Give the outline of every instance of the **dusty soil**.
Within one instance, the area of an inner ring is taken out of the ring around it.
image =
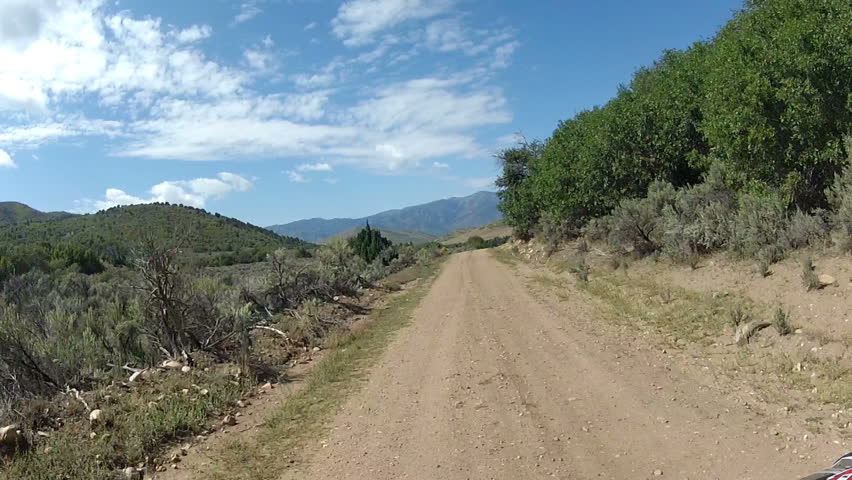
[[[754,272],[754,265],[744,262],[734,262],[719,255],[706,259],[697,270],[668,265],[664,269],[656,268],[649,261],[638,264],[637,272],[661,274],[671,283],[687,288],[700,291],[727,292],[741,294],[769,307],[781,306],[792,314],[801,327],[812,332],[841,339],[845,337],[852,338],[852,264],[848,256],[842,257],[813,254],[817,274],[831,274],[837,280],[836,284],[817,291],[806,291],[801,280],[802,269],[800,261],[806,252],[770,266],[771,275],[764,278]]]
[[[805,421],[789,415],[780,420],[766,413],[774,407],[756,408],[747,401],[750,391],[735,389],[708,366],[660,350],[654,340],[601,319],[600,305],[577,291],[557,296],[530,292],[530,266],[509,267],[495,260],[487,250],[460,254],[451,259],[416,312],[413,325],[402,331],[359,391],[342,406],[326,436],[306,445],[301,453],[306,462],[282,474],[284,479],[392,479],[642,478],[795,479],[827,465],[844,447],[828,435],[798,436],[797,424]]]

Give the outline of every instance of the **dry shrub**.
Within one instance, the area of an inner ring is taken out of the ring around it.
[[[634,251],[643,256],[649,255],[660,250],[663,246],[664,226],[662,219],[664,210],[675,202],[676,192],[671,184],[663,182],[655,182],[649,187],[648,196],[644,198],[623,200],[608,218],[609,232],[608,240],[610,244]]]
[[[806,256],[802,258],[801,265],[802,271],[801,276],[803,285],[806,289],[808,291],[816,290],[820,288],[821,284],[815,270],[815,264],[810,256]]]
[[[793,332],[793,328],[790,319],[790,314],[782,308],[778,307],[775,311],[772,322],[773,327],[774,327],[779,335],[784,336],[791,334]]]

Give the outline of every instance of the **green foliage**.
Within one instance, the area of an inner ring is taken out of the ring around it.
[[[852,137],[846,137],[846,143],[848,160],[839,174],[835,176],[832,186],[825,191],[833,213],[831,217],[832,235],[834,241],[838,248],[847,253],[852,253]]]
[[[780,235],[788,207],[795,206],[807,213],[830,202],[835,210],[852,210],[852,200],[843,208],[844,187],[852,183],[841,175],[826,196],[825,191],[844,162],[843,135],[848,134],[852,119],[852,5],[846,0],[753,0],[711,41],[697,43],[684,51],[667,51],[654,65],[639,70],[629,84],[620,88],[612,101],[561,122],[545,144],[526,144],[500,153],[504,173],[498,182],[503,211],[519,237],[526,238],[544,221],[577,228],[592,220],[613,213],[609,220],[586,228],[590,239],[605,238],[646,251],[664,251],[673,257],[686,257],[714,249],[731,247],[751,259],[763,254],[777,259],[783,249],[820,241],[818,219],[794,216],[788,245],[769,245],[767,235]],[[642,200],[655,182],[665,182],[682,191],[664,215],[669,218],[662,224],[652,217],[661,213]],[[838,245],[852,252],[852,215],[845,212],[832,221]],[[706,185],[683,190],[703,178]],[[744,235],[726,229],[745,227]],[[765,229],[754,222],[768,220]]]
[[[797,208],[789,218],[786,230],[783,234],[782,242],[787,249],[797,249],[809,247],[819,247],[824,246],[827,242],[830,229],[828,223],[824,217],[824,211],[816,210],[813,214],[806,214]]]
[[[41,222],[61,219],[75,216],[65,212],[51,212],[47,213],[36,210],[24,204],[16,202],[0,202],[0,226],[19,223]]]
[[[706,85],[702,129],[715,152],[730,161],[750,178],[775,186],[787,185],[795,203],[807,208],[822,203],[822,190],[842,160],[840,140],[852,123],[850,99],[852,68],[852,5],[846,0],[762,0],[750,2],[719,34],[710,48],[708,63],[714,67],[706,70]]]
[[[781,259],[784,253],[783,236],[786,230],[786,211],[783,199],[777,194],[767,194],[745,193],[740,196],[738,210],[733,223],[732,234],[730,245],[735,252],[745,258],[756,259],[766,255],[772,263]]]
[[[88,274],[93,274],[102,272],[104,267],[99,258],[90,250],[84,247],[77,245],[64,245],[53,249],[50,264],[55,268],[67,268],[75,265],[81,273]]]
[[[356,255],[360,256],[368,264],[373,262],[380,254],[391,246],[391,242],[381,235],[379,230],[372,229],[368,222],[366,227],[360,231],[357,235],[349,240],[349,242],[353,249]]]
[[[502,168],[502,174],[495,182],[499,190],[498,195],[501,201],[500,208],[505,217],[507,223],[513,227],[517,237],[524,239],[529,239],[537,222],[540,211],[535,202],[530,179],[533,173],[534,164],[541,155],[543,144],[536,142],[528,143],[524,142],[515,147],[506,149],[496,154]]]
[[[229,254],[253,261],[270,251],[283,247],[293,248],[304,247],[305,243],[299,240],[280,236],[270,231],[230,218],[212,214],[197,208],[165,204],[150,204],[116,207],[93,214],[46,222],[21,223],[0,227],[0,254],[5,251],[14,257],[18,274],[37,268],[46,269],[51,260],[53,248],[67,246],[74,249],[81,247],[90,251],[99,259],[117,265],[128,265],[134,256],[133,251],[139,247],[142,240],[147,238],[162,243],[178,238],[183,239],[187,250],[193,254],[193,259],[202,254]],[[199,261],[214,265],[229,264],[228,260],[207,260],[203,256]]]
[[[632,198],[623,200],[613,212],[609,220],[609,242],[628,250],[635,251],[641,255],[647,255],[660,250],[663,245],[664,229],[663,212],[674,204],[676,197],[676,191],[670,183],[656,182],[651,185],[647,198]]]

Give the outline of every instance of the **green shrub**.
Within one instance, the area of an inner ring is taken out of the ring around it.
[[[348,241],[356,255],[360,256],[368,265],[371,262],[392,245],[391,241],[382,236],[379,230],[372,229],[368,222],[366,227],[359,231],[357,235]]]
[[[546,254],[550,255],[556,252],[563,243],[579,236],[579,230],[574,227],[571,223],[561,220],[554,215],[548,213],[543,215],[539,222],[537,229],[537,237],[544,241]]]
[[[649,189],[648,196],[644,198],[623,200],[608,218],[610,243],[635,252],[641,255],[647,255],[659,251],[663,244],[663,237],[665,233],[662,218],[664,210],[672,206],[676,198],[676,191],[671,184],[660,182],[654,182]]]
[[[810,256],[804,256],[801,262],[802,272],[801,276],[803,284],[807,291],[810,291],[819,289],[821,285],[818,276],[815,271],[815,264]]]
[[[569,270],[577,279],[579,281],[583,283],[588,283],[591,269],[586,260],[585,256],[577,256],[570,261],[569,266]]]
[[[829,203],[832,209],[831,222],[831,236],[836,246],[845,253],[852,253],[852,137],[847,137],[845,142],[848,159],[840,173],[835,176],[833,183],[825,192]]]
[[[663,210],[663,221],[665,232],[663,238],[663,251],[676,261],[691,264],[696,256],[723,248],[729,244],[736,212],[736,195],[728,185],[727,172],[721,164],[713,163],[703,183],[679,190],[674,203]]]
[[[735,303],[729,307],[728,311],[728,315],[729,319],[731,325],[735,328],[747,323],[751,320],[751,313],[744,306],[739,303]]]
[[[825,245],[828,239],[829,233],[829,227],[824,217],[824,212],[818,210],[811,214],[807,214],[798,209],[790,217],[786,229],[783,233],[781,241],[786,249],[797,249],[809,247],[820,247]]]
[[[791,334],[793,332],[793,328],[790,322],[790,314],[780,307],[778,307],[775,311],[772,322],[772,324],[776,330],[779,335],[784,336]]]
[[[756,259],[766,256],[773,263],[783,258],[785,247],[783,242],[784,234],[787,230],[785,204],[778,194],[765,194],[745,193],[740,195],[738,210],[735,218],[731,246],[736,253],[745,258]]]

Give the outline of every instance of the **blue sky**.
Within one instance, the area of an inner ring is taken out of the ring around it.
[[[352,217],[493,188],[497,167],[492,153],[512,143],[518,131],[530,138],[547,138],[560,120],[608,100],[639,66],[651,64],[666,48],[684,48],[697,40],[711,38],[742,4],[734,0],[602,0],[598,1],[438,0],[0,0],[0,200],[18,200],[39,209],[89,212],[119,204],[164,201],[194,205],[265,226],[310,217]]]

